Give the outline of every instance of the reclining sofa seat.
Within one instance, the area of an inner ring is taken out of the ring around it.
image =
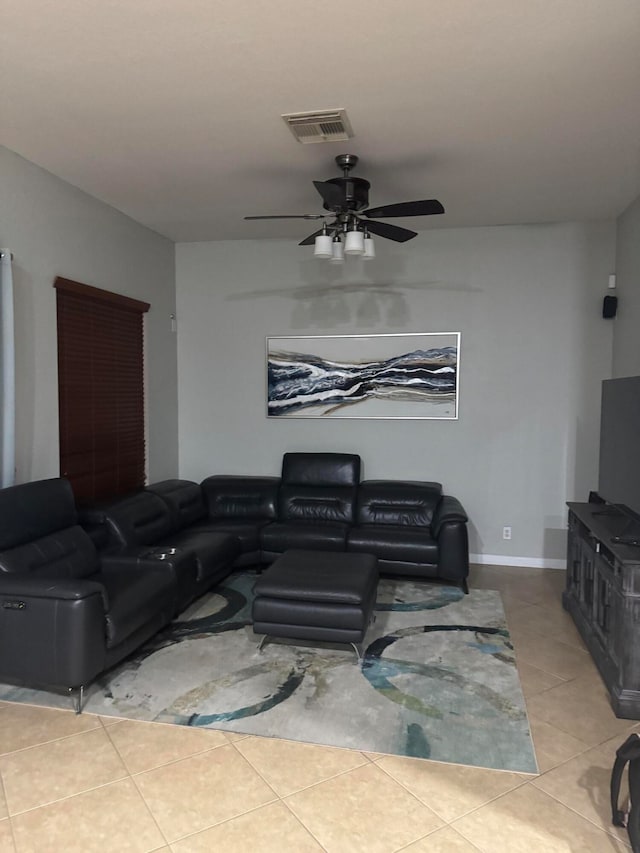
[[[347,547],[349,551],[371,553],[377,557],[380,573],[395,575],[442,578],[459,582],[465,587],[468,570],[467,517],[459,502],[453,497],[443,496],[441,483],[402,481],[371,480],[361,482],[358,492],[355,524],[348,533]]]
[[[108,558],[100,557],[91,538],[79,525],[72,491],[68,480],[57,478],[0,489],[0,680],[13,683],[72,690],[80,688],[75,710],[81,710],[81,689],[103,671],[121,660],[170,621],[175,610],[175,578],[158,560],[142,565],[135,560],[111,562]]]
[[[173,481],[163,481],[155,486],[163,496],[150,489],[139,491],[85,517],[94,522],[100,518],[109,531],[107,553],[115,560],[119,558],[125,561],[133,557],[146,559],[161,558],[175,574],[177,586],[177,611],[183,609],[196,597],[227,576],[240,552],[240,544],[236,537],[223,532],[215,532],[202,525],[192,525],[191,521],[199,517],[199,507],[192,494],[179,492],[183,499],[177,499]]]
[[[360,456],[352,454],[328,453],[284,453],[281,480],[278,498],[278,520],[260,529],[263,561],[270,562],[289,549],[346,551],[348,530],[354,523],[357,490],[360,478]]]
[[[214,475],[205,479],[200,486],[189,484],[192,490],[200,492],[201,496],[203,514],[197,524],[209,529],[236,536],[240,542],[241,552],[234,565],[238,568],[260,564],[262,559],[260,534],[262,527],[276,521],[280,478],[271,476]]]

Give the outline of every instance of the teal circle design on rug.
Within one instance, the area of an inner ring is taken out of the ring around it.
[[[439,609],[465,598],[465,594],[460,588],[454,587],[445,587],[430,595],[428,598],[415,601],[407,601],[377,602],[375,610],[379,612],[408,612]]]
[[[445,715],[441,709],[397,687],[392,680],[408,675],[435,679],[467,691],[471,688],[474,693],[496,710],[503,713],[510,710],[512,716],[517,717],[523,716],[520,710],[505,708],[504,698],[485,685],[472,683],[463,675],[448,667],[383,657],[386,650],[399,640],[417,635],[438,632],[473,632],[476,636],[476,642],[467,644],[480,652],[488,654],[508,665],[514,665],[504,654],[504,647],[511,648],[508,631],[503,628],[460,625],[424,625],[404,628],[373,641],[366,650],[361,668],[364,676],[378,693],[393,702],[428,719],[444,720]],[[408,728],[406,734],[406,754],[418,757],[429,758],[431,749],[427,736],[422,727],[413,722]],[[491,635],[502,640],[501,644],[487,642],[479,638]]]
[[[170,642],[179,642],[194,635],[206,633],[210,634],[233,630],[248,624],[250,620],[228,621],[239,613],[248,603],[246,596],[242,593],[230,587],[222,587],[215,592],[226,602],[221,609],[202,617],[172,623],[163,633],[163,637]]]
[[[167,647],[196,638],[201,635],[208,634],[222,633],[239,629],[248,624],[250,620],[232,622],[226,621],[241,611],[248,603],[247,597],[242,593],[230,587],[222,587],[215,593],[225,601],[221,609],[205,616],[190,620],[174,621],[123,662],[122,669],[137,669],[150,656]],[[96,683],[105,685],[108,681],[108,675],[97,678]]]
[[[217,723],[240,719],[265,712],[287,700],[299,687],[305,676],[305,671],[294,668],[271,695],[266,697],[259,702],[231,711],[212,714],[194,714],[185,720],[184,724],[196,727],[205,727]],[[245,679],[247,673],[242,669],[237,675],[237,679],[241,681]]]

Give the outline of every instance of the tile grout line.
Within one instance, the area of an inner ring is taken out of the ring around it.
[[[604,829],[593,821],[570,806],[562,802],[552,795],[534,785],[533,780],[523,783],[525,784],[505,792],[497,797],[486,803],[457,818],[450,824],[451,828],[456,830],[467,841],[472,841],[453,825],[457,822],[480,810],[486,806],[508,796],[525,785],[532,785],[541,793],[559,805],[579,818],[585,821],[608,837],[612,837],[616,840],[620,840],[618,836]]]
[[[134,774],[130,771],[124,758],[110,734],[108,730],[114,726],[104,727],[112,744],[124,765],[135,788],[144,804],[145,808],[156,826],[165,842],[165,846],[172,844],[167,838],[153,812],[137,782],[136,777],[155,770],[175,764],[183,760],[187,760],[197,755],[202,755],[208,752],[211,752],[218,748],[228,744],[219,744],[213,747],[208,748],[178,759],[172,760],[145,770]]]
[[[580,818],[586,821],[599,830],[607,835],[619,840],[620,840],[630,848],[630,844],[627,844],[626,839],[620,839],[616,833],[598,824],[593,820],[573,807],[563,802],[548,792],[538,787],[539,791],[565,808]]]
[[[362,751],[348,748],[343,751],[358,753],[363,757],[364,761],[360,764],[345,770],[340,771],[326,778],[310,784],[284,795],[280,795],[267,780],[259,769],[253,765],[250,759],[242,754],[239,749],[235,750],[248,762],[251,767],[276,794],[279,799],[283,800],[286,798],[310,789],[326,782],[344,775],[355,770],[368,765],[367,757]],[[277,741],[284,740],[280,738],[274,738],[273,740]],[[320,744],[310,744],[313,746],[324,746]],[[259,735],[252,735],[257,738],[264,737]],[[335,747],[324,747],[329,749],[338,749]],[[305,744],[306,742],[293,741],[297,743]],[[375,764],[375,760],[371,763]]]
[[[104,729],[109,739],[124,765],[128,773],[133,785],[142,801],[146,810],[154,824],[157,828],[161,836],[164,840],[167,847],[170,843],[157,820],[138,785],[134,776],[130,771],[124,757],[118,748],[109,731],[112,726],[107,727],[103,725]]]
[[[130,770],[124,757],[120,752],[117,745],[109,733],[108,728],[106,731],[113,746],[131,777],[156,770],[188,759],[197,755],[201,755],[229,745],[229,743],[222,743],[207,747],[202,749],[198,749],[192,753],[182,756],[178,758],[170,759],[159,764],[137,771]],[[190,727],[184,727],[180,726],[179,729],[187,729]],[[149,721],[152,723],[155,721]],[[114,727],[108,727],[109,729]]]
[[[17,812],[9,817],[13,818],[17,818],[41,809],[47,808],[53,805],[80,797],[86,794],[116,785],[124,781],[129,778],[128,774],[117,779],[87,788],[83,790],[66,796],[58,797],[54,799]]]
[[[0,761],[4,758],[26,751],[66,740],[83,735],[102,730],[101,726],[95,726],[94,728],[82,730],[78,732],[74,732],[67,735],[62,735],[58,737],[54,737],[47,740],[35,743],[5,752],[0,753]],[[43,708],[44,711],[59,710],[51,708]]]
[[[529,779],[522,780],[512,788],[489,799],[479,805],[474,807],[450,820],[445,818],[433,807],[426,803],[416,794],[409,789],[402,781],[397,779],[383,767],[379,767],[383,772],[402,787],[423,805],[430,809],[440,819],[449,827],[456,821],[471,814],[489,804],[512,792],[533,782],[533,778],[539,778],[539,775]],[[516,771],[497,771],[500,772],[518,772]],[[479,769],[491,770],[491,768],[481,768]]]
[[[4,798],[4,802],[6,807],[7,813],[7,818],[12,840],[14,846],[14,850],[18,850],[14,829],[9,810],[9,807],[6,795],[6,790],[4,784],[4,779],[0,770],[0,785],[1,793]]]
[[[418,842],[424,841],[444,830],[449,830],[453,832],[472,847],[472,848],[480,853],[485,853],[482,849],[472,842],[458,830],[449,823],[444,826],[436,829],[428,833],[415,841],[410,842],[406,845],[393,851],[393,853],[402,853]]]
[[[293,810],[289,804],[285,799],[280,799],[284,806],[288,811],[294,818],[314,840],[325,853],[327,853],[327,849],[321,842],[319,838],[313,832],[302,820]]]
[[[160,827],[158,826],[162,836],[166,841],[166,845],[173,849],[171,845],[197,835],[217,826],[227,823],[238,818],[256,811],[281,799],[269,784],[242,755],[238,750],[234,750],[264,782],[271,790],[275,799],[273,799],[227,818],[215,822],[207,826],[170,841],[166,839],[166,836]],[[136,777],[144,775],[144,774],[188,759],[195,756],[186,756],[182,758],[172,761],[149,770],[141,771],[135,774],[131,774],[131,778],[147,809],[150,813],[157,826],[157,821],[153,813],[137,783]],[[202,755],[208,752],[212,752],[219,747],[216,747],[193,754],[196,755]],[[223,747],[234,747],[234,743],[230,743],[217,745]]]
[[[130,774],[129,778],[130,778],[143,803],[146,810],[165,842],[165,846],[169,846],[169,849],[172,849],[170,845],[171,843],[167,838],[154,814],[140,789],[134,776]],[[161,849],[160,847],[155,849]]]

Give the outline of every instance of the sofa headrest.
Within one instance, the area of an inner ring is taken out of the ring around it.
[[[207,513],[201,488],[197,483],[191,481],[179,479],[170,479],[146,486],[146,490],[160,496],[169,506],[179,527],[185,527],[205,517]]]
[[[356,516],[358,524],[425,526],[430,525],[436,508],[442,497],[442,487],[440,483],[432,482],[369,480],[361,483],[358,492]]]
[[[54,478],[9,487],[0,490],[0,550],[6,550],[38,539],[77,524],[77,515],[73,493],[69,481],[63,478]]]
[[[282,473],[282,483],[289,485],[341,486],[355,486],[359,483],[361,462],[360,457],[354,454],[330,453],[285,453],[283,458]]]
[[[156,494],[149,491],[140,491],[116,502],[105,508],[104,517],[113,539],[118,546],[130,548],[155,544],[179,529],[176,519],[165,501]]]
[[[280,477],[270,477],[235,475],[213,475],[202,481],[201,486],[210,517],[215,519],[236,518],[263,520],[275,520],[277,515],[278,490],[280,483]]]

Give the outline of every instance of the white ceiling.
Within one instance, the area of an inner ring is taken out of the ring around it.
[[[306,236],[316,225],[305,221],[243,222],[244,214],[321,213],[321,202],[311,182],[339,175],[332,158],[341,153],[356,153],[362,158],[355,174],[372,181],[371,205],[438,197],[448,212],[443,216],[391,221],[413,229],[611,218],[619,214],[640,192],[640,1],[636,0],[349,0],[252,0],[3,0],[0,33],[0,141],[9,148],[175,241]],[[280,117],[282,113],[345,107],[356,135],[347,143],[303,145],[295,141]]]

